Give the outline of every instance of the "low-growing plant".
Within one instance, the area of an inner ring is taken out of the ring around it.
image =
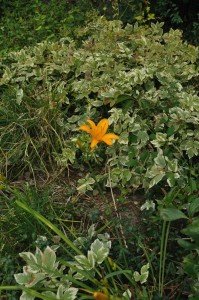
[[[1,63],[1,123],[2,157],[1,161],[4,172],[15,167],[20,163],[19,169],[29,169],[34,174],[36,169],[43,170],[48,175],[49,164],[53,169],[55,160],[65,167],[69,164],[79,167],[79,163],[84,156],[84,150],[86,139],[82,134],[77,134],[77,129],[87,118],[100,119],[108,116],[111,127],[120,138],[115,147],[107,148],[102,155],[96,150],[99,165],[103,166],[105,160],[110,164],[112,181],[113,185],[147,189],[159,184],[170,186],[187,184],[189,176],[197,177],[197,170],[192,162],[198,154],[199,143],[198,138],[198,98],[196,90],[197,68],[196,64],[198,49],[181,41],[181,32],[172,30],[164,35],[161,24],[154,24],[150,27],[144,26],[134,26],[127,25],[124,29],[119,21],[108,22],[104,18],[100,18],[97,23],[91,23],[79,32],[84,41],[81,47],[76,45],[74,41],[66,39],[56,43],[45,42],[33,48],[9,54]],[[108,173],[104,172],[102,179],[106,185]]]
[[[153,275],[154,287],[158,283],[159,298],[164,296],[167,251],[171,221],[184,219],[186,226],[184,233],[196,240],[195,229],[198,223],[194,215],[188,216],[185,210],[191,204],[190,196],[196,191],[198,173],[197,158],[199,149],[198,110],[198,48],[183,42],[180,31],[174,29],[165,34],[162,28],[163,24],[157,23],[150,26],[134,24],[125,26],[119,21],[108,21],[102,17],[78,30],[78,40],[73,40],[68,35],[57,42],[43,42],[33,47],[10,53],[1,59],[0,70],[0,108],[1,170],[8,179],[18,178],[19,174],[23,177],[26,171],[37,186],[37,174],[47,179],[50,173],[56,174],[67,169],[70,178],[70,169],[74,169],[79,180],[76,187],[79,196],[97,191],[104,198],[104,190],[110,191],[114,209],[119,221],[117,228],[125,247],[125,228],[121,227],[120,217],[117,213],[117,198],[130,195],[141,188],[143,193],[154,195],[143,204],[140,208],[150,210],[158,203],[158,213],[154,212],[153,222],[163,220],[160,254],[160,262],[158,266],[158,281]],[[104,275],[111,282],[106,296],[106,281],[99,282],[100,275],[96,272],[97,284],[89,272],[88,282],[92,278],[93,290],[73,280],[73,287],[87,289],[92,297],[99,297],[93,293],[102,293],[105,297],[121,297],[125,291],[122,279],[114,279],[119,275],[126,277],[129,285],[134,287],[137,299],[147,298],[153,292],[147,288],[139,288],[148,273],[148,265],[144,263],[145,267],[136,269],[137,273],[131,273],[130,279],[122,268],[109,271],[105,261],[102,269],[99,265],[103,280],[104,270],[112,275]],[[88,253],[79,250],[69,238],[58,230],[56,226],[22,203],[17,203],[50,228],[66,242],[68,253],[73,249],[73,263],[75,255],[84,255],[84,261],[90,264]],[[106,132],[93,125],[92,120],[96,123],[103,118],[110,127],[110,132],[114,132],[114,138],[107,140]],[[196,249],[191,249],[191,255],[184,260],[186,273],[190,276],[197,253]],[[47,290],[59,297],[68,291],[53,285],[57,290]],[[42,294],[23,287],[24,291],[36,297],[51,297]],[[197,293],[197,267],[193,273],[193,293]],[[141,240],[142,247],[151,269],[152,263]],[[37,251],[36,256],[45,256],[45,250]],[[54,250],[47,249],[47,255],[55,256]],[[50,274],[41,271],[43,281]],[[118,197],[113,197],[113,188],[117,189]],[[183,190],[180,196],[175,195],[176,190]],[[87,296],[80,290],[82,299]],[[72,266],[67,262],[67,271]],[[112,146],[112,139],[118,139]],[[91,126],[86,125],[89,119]],[[20,277],[33,276],[26,274]],[[83,127],[87,133],[81,131]],[[192,223],[187,226],[186,221]],[[57,266],[54,259],[53,264]]]
[[[79,233],[73,234],[69,228],[65,227],[64,232],[60,231],[56,226],[28,205],[26,201],[21,202],[22,198],[21,194],[13,189],[15,199],[21,199],[14,204],[22,210],[23,214],[29,213],[33,219],[43,225],[49,236],[54,236],[50,243],[45,237],[39,237],[36,242],[37,247],[35,254],[26,251],[19,255],[26,261],[23,273],[18,273],[15,277],[20,286],[2,286],[1,291],[23,291],[22,295],[20,299],[34,299],[34,297],[44,299],[59,298],[62,294],[63,299],[84,299],[98,299],[101,294],[108,299],[130,299],[131,295],[139,299],[155,299],[152,297],[162,297],[167,295],[166,290],[168,283],[175,281],[175,273],[171,275],[167,269],[169,263],[175,260],[175,255],[180,252],[173,254],[168,249],[172,243],[172,249],[176,247],[175,238],[179,235],[178,231],[172,233],[173,228],[170,222],[182,219],[193,221],[190,219],[197,213],[198,207],[196,198],[190,198],[190,204],[188,210],[189,214],[185,214],[180,210],[175,208],[174,204],[178,202],[179,191],[174,190],[163,199],[163,201],[158,201],[160,216],[163,220],[162,233],[161,239],[159,244],[160,226],[152,229],[154,221],[148,219],[146,228],[150,225],[152,230],[143,233],[141,228],[139,233],[128,233],[128,241],[121,257],[116,255],[118,247],[114,241],[116,237],[109,224],[111,235],[114,234],[110,240],[110,234],[101,235],[102,229],[97,230],[94,224],[88,229],[86,237]],[[197,295],[197,283],[196,279],[197,269],[197,264],[193,265],[193,258],[197,259],[194,253],[185,257],[185,271],[188,275],[191,270],[191,263],[195,271],[192,275],[194,283],[193,288],[193,295]],[[197,217],[192,225],[187,228],[192,233],[187,233],[185,229],[183,233],[189,234],[193,238],[197,239]],[[178,241],[188,249],[197,252],[197,243],[190,244],[186,239],[182,238]],[[115,224],[119,234],[118,240],[122,251],[123,238],[120,234],[120,227]],[[153,213],[157,223],[161,224],[160,219],[157,214]],[[178,262],[175,263],[174,273],[177,265],[183,264],[178,258]],[[150,239],[154,240],[154,245],[150,243]],[[103,263],[99,258],[104,257]],[[179,278],[185,278],[180,274]],[[178,291],[175,295],[181,295]],[[124,234],[127,234],[126,227]],[[156,237],[153,230],[156,230]],[[145,216],[149,219],[149,214]],[[171,233],[168,228],[172,228]],[[49,230],[55,234],[50,234]],[[113,245],[111,248],[112,240],[113,238]]]
[[[77,28],[82,25],[87,21],[85,16],[90,10],[90,15],[92,11],[92,5],[87,1],[81,0],[74,4],[69,1],[62,0],[58,2],[56,0],[44,1],[35,1],[31,0],[28,2],[23,0],[17,1],[13,0],[9,5],[7,1],[1,1],[0,6],[1,11],[0,20],[0,53],[3,54],[15,50],[19,50],[26,46],[34,45],[39,42],[46,40],[56,41],[66,33],[74,37]]]
[[[146,282],[149,274],[149,264],[143,265],[140,272],[131,270],[124,270],[119,266],[109,257],[111,246],[111,242],[109,234],[97,234],[94,226],[91,226],[88,232],[91,239],[95,238],[86,254],[84,246],[85,239],[79,238],[74,241],[72,241],[54,225],[44,217],[37,212],[30,208],[24,203],[17,200],[16,204],[32,215],[59,236],[65,243],[64,248],[66,252],[65,256],[71,260],[62,259],[58,262],[55,251],[60,245],[55,245],[45,248],[43,252],[37,247],[35,254],[28,252],[23,252],[19,255],[25,260],[26,264],[23,268],[23,273],[15,274],[15,278],[19,286],[2,286],[0,290],[22,290],[21,300],[23,299],[32,300],[36,298],[43,299],[61,299],[65,300],[80,299],[130,299],[132,294],[131,289],[132,287],[137,299],[145,299],[147,295],[146,289],[139,286],[138,281],[141,285]],[[122,284],[122,277],[124,277],[126,284]]]
[[[183,35],[186,40],[193,44],[198,45],[199,41],[197,31],[198,26],[199,16],[198,12],[199,6],[198,2],[193,1],[189,0],[178,1],[164,0],[158,0],[156,1],[150,1],[151,10],[155,14],[155,18],[164,22],[165,22],[165,29],[168,30],[168,28],[177,28],[183,30]]]

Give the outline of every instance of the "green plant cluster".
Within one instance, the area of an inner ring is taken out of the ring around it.
[[[198,278],[199,270],[199,221],[198,214],[199,208],[198,187],[194,186],[194,184],[190,190],[191,185],[180,190],[176,189],[171,190],[158,204],[159,208],[160,217],[163,221],[162,234],[165,238],[161,240],[162,245],[161,249],[167,247],[168,237],[167,235],[169,234],[171,222],[178,220],[187,220],[181,231],[182,235],[178,238],[177,237],[178,233],[176,234],[176,238],[179,245],[184,248],[183,259],[183,269],[185,274],[188,274],[189,278],[192,280],[191,289],[189,297],[191,299],[197,299],[199,292],[198,284],[199,284]],[[164,279],[164,273],[162,278]],[[164,263],[163,262],[162,267],[163,267]],[[160,270],[159,274],[162,272]]]
[[[152,299],[153,290],[148,296],[147,288],[137,288],[145,282],[149,274],[153,277],[155,289],[159,291],[160,300],[164,293],[165,265],[171,222],[184,222],[177,235],[179,244],[185,248],[184,261],[184,271],[192,281],[190,291],[190,299],[197,299],[198,295],[198,193],[199,111],[198,80],[198,48],[183,42],[181,31],[172,29],[164,34],[162,23],[124,26],[120,20],[108,21],[103,17],[96,18],[92,15],[93,20],[75,31],[75,38],[68,34],[57,41],[44,41],[34,46],[11,52],[0,58],[0,141],[1,145],[0,170],[7,179],[0,179],[2,194],[11,209],[6,215],[15,223],[22,216],[24,224],[28,224],[28,219],[21,210],[17,211],[16,206],[9,203],[13,190],[7,186],[11,180],[28,177],[37,187],[38,178],[47,179],[66,169],[74,169],[79,179],[76,188],[77,195],[84,194],[90,195],[98,190],[104,198],[103,191],[110,189],[117,215],[117,207],[112,188],[116,188],[123,197],[139,189],[150,196],[140,209],[153,210],[157,208],[154,220],[159,223],[163,219],[162,234],[160,244],[160,263],[158,280],[153,273],[154,257],[148,255],[146,249],[142,246],[148,263],[143,265],[140,272],[119,269],[113,264],[107,264],[99,272],[105,272],[105,279],[111,280],[110,298],[115,295],[129,299],[131,291],[117,288],[125,282],[118,275],[125,276],[131,272],[131,284],[136,288],[141,299]],[[33,210],[23,203],[28,199],[16,204],[42,223],[55,232],[65,241],[73,256],[73,271],[69,281],[75,283],[74,288],[68,286],[64,290],[60,277],[65,276],[57,267],[54,250],[48,247],[42,253],[38,248],[35,255],[30,253],[22,254],[27,263],[23,273],[15,277],[22,286],[23,293],[22,299],[47,298],[51,296],[66,299],[75,299],[77,288],[88,289],[80,275],[85,275],[84,270],[89,268],[89,278],[95,286],[106,287],[106,281],[96,283],[93,277],[93,268],[102,264],[95,252],[105,248],[107,259],[110,248],[103,239],[103,248],[98,240],[98,247],[93,251],[94,246],[80,253],[75,244],[54,225],[58,218],[56,214],[53,224],[38,213],[46,210],[46,202],[35,201]],[[97,122],[104,118],[109,120],[110,130],[120,137],[111,147],[101,143],[91,152],[89,135],[79,130],[80,126],[90,119]],[[17,224],[17,229],[23,240],[23,231],[31,235],[32,227],[24,229]],[[46,271],[45,263],[48,259],[54,271],[58,272],[58,276]],[[31,283],[39,284],[39,290],[27,290]],[[42,293],[43,283],[45,290],[49,283],[48,295]],[[122,243],[125,240],[124,233],[119,225]],[[39,269],[30,266],[33,260],[37,265],[39,260]],[[182,235],[178,234],[183,227]],[[36,236],[30,236],[32,241]],[[90,299],[84,296],[80,299]],[[111,281],[116,277],[118,281]],[[67,267],[71,267],[67,261]]]
[[[199,5],[198,1],[186,0],[181,0],[183,1],[177,0],[172,1],[170,0],[160,0],[154,1],[150,0],[151,11],[155,14],[156,18],[164,22],[165,22],[165,29],[168,30],[168,28],[177,28],[182,30],[184,38],[188,41],[193,44],[198,45],[199,41],[198,35],[199,25]]]
[[[35,253],[29,252],[24,252],[20,253],[20,257],[27,263],[23,268],[23,273],[14,274],[15,279],[19,286],[13,286],[9,288],[12,290],[23,290],[19,300],[33,300],[37,298],[46,300],[57,299],[65,300],[82,299],[98,299],[94,294],[99,292],[103,294],[105,298],[98,298],[104,300],[118,300],[122,299],[130,300],[132,294],[128,287],[133,286],[135,290],[136,298],[141,300],[148,296],[145,288],[141,286],[147,281],[149,274],[149,264],[143,265],[140,271],[125,270],[118,265],[111,259],[110,254],[112,244],[108,233],[102,234],[98,233],[94,224],[88,229],[87,237],[78,236],[73,242],[65,235],[53,224],[37,212],[30,208],[22,202],[16,200],[16,204],[35,217],[39,221],[56,233],[63,240],[64,245],[60,243],[45,247],[43,252],[37,247]],[[61,262],[57,260],[56,250],[60,247],[63,247],[65,252],[65,260],[60,257]],[[123,275],[126,279],[126,285],[121,285],[121,278]],[[6,289],[6,287],[2,287],[0,290]],[[68,257],[71,260],[66,260]]]
[[[61,1],[52,0],[48,1],[27,1],[24,0],[20,1],[15,0],[13,1],[1,1],[0,6],[1,11],[0,20],[0,53],[3,54],[12,50],[18,50],[26,46],[34,45],[46,39],[48,40],[55,41],[67,33],[73,36],[78,26],[82,26],[86,20],[85,15],[92,7],[89,2],[85,2],[84,0],[80,1],[74,5],[68,1],[61,0]]]
[[[1,60],[1,127],[0,131],[1,141],[1,162],[2,168],[13,169],[20,161],[20,169],[29,168],[32,173],[38,166],[48,172],[47,163],[52,165],[55,159],[65,167],[69,163],[74,163],[78,155],[85,152],[85,144],[84,134],[78,132],[78,126],[88,119],[100,119],[107,116],[111,125],[120,138],[116,145],[101,152],[102,167],[106,158],[111,168],[111,180],[113,185],[150,188],[161,182],[170,187],[176,185],[185,186],[190,178],[197,176],[197,168],[194,162],[199,150],[198,111],[199,99],[197,93],[198,72],[197,65],[198,49],[181,41],[181,32],[172,30],[164,35],[161,24],[154,24],[150,27],[127,25],[124,29],[119,21],[108,21],[102,17],[81,30],[80,34],[84,40],[80,48],[73,40],[67,38],[55,43],[43,42],[32,48],[23,49],[18,52],[12,52]],[[103,180],[107,178],[106,172],[102,174]]]

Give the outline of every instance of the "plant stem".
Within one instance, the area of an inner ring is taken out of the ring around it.
[[[160,252],[160,261],[159,272],[158,289],[161,296],[161,297],[163,296],[164,282],[165,267],[166,255],[168,239],[170,226],[170,222],[163,221],[162,233],[161,237]]]
[[[162,266],[163,252],[164,244],[164,240],[166,225],[166,221],[163,221],[162,233],[161,237],[160,250],[160,254],[159,269],[158,287],[158,290],[160,294],[161,292],[161,282],[162,274],[161,276],[162,272]]]
[[[163,253],[162,269],[161,287],[161,296],[163,296],[164,281],[165,269],[166,254],[167,250],[167,246],[169,233],[170,227],[170,222],[168,222],[167,225],[165,236],[164,246]]]

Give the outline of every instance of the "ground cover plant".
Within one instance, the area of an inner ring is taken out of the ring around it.
[[[62,1],[53,0],[47,1],[25,1],[7,1],[1,0],[0,7],[1,12],[0,17],[0,53],[2,54],[14,50],[18,50],[26,46],[34,45],[38,42],[40,42],[46,39],[53,41],[57,40],[65,34],[68,33],[73,36],[78,26],[82,26],[86,20],[85,15],[92,7],[88,1],[80,0],[75,5],[69,1],[60,0]]]
[[[109,21],[103,17],[97,17],[75,31],[77,38],[67,34],[57,41],[43,41],[35,46],[4,54],[0,60],[0,100],[1,180],[2,230],[1,249],[5,256],[10,251],[6,247],[15,236],[16,246],[13,251],[19,251],[26,264],[22,271],[23,262],[16,259],[16,270],[5,266],[5,259],[1,262],[4,272],[15,274],[16,285],[8,275],[3,275],[2,297],[28,299],[185,299],[198,299],[199,256],[198,190],[199,110],[198,83],[198,48],[183,42],[181,32],[173,29],[164,34],[162,23],[125,25],[119,20]],[[57,207],[53,204],[58,197],[53,189],[53,181],[60,185],[61,175],[67,189],[64,199],[59,199]],[[135,204],[138,208],[138,222],[133,222]],[[41,191],[50,186],[51,192],[43,197]],[[86,224],[82,233],[78,227],[84,218]],[[77,222],[74,227],[65,226],[64,219],[71,223]],[[39,244],[34,242],[38,234],[43,236]],[[13,223],[13,227],[6,236],[6,227]],[[26,180],[33,188],[23,188]],[[30,215],[32,227],[28,227]],[[17,224],[20,218],[23,225]],[[57,235],[54,240],[52,232]]]

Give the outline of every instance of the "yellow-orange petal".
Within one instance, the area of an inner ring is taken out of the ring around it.
[[[95,124],[92,120],[88,119],[87,121],[90,125],[92,130],[96,130],[97,126]]]
[[[90,134],[91,132],[91,128],[87,125],[81,125],[79,129],[84,131]]]
[[[95,146],[96,148],[96,146],[99,142],[100,141],[96,139],[92,139],[90,147],[92,148],[90,149],[94,149]]]
[[[119,136],[118,136],[113,133],[107,133],[109,134],[105,134],[101,139],[101,141],[103,141],[108,145],[112,145],[113,141],[114,140],[119,139]]]
[[[109,298],[107,295],[101,292],[94,292],[93,295],[94,299],[97,300],[108,300]]]
[[[106,133],[108,129],[109,123],[108,119],[102,119],[97,125],[97,131],[96,133],[98,138],[101,139]]]

